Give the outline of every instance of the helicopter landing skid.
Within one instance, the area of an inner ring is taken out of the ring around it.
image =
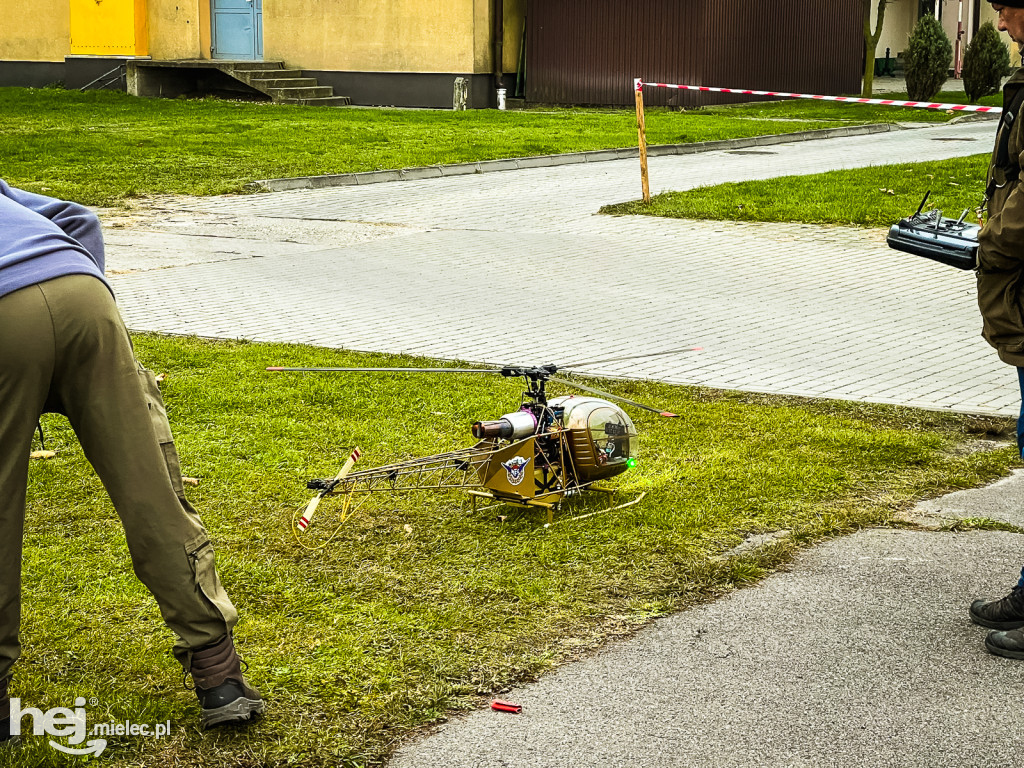
[[[618,510],[632,506],[640,502],[646,496],[646,490],[636,498],[630,501],[614,506],[593,512],[557,521],[558,523],[575,521],[588,518],[608,512]],[[550,527],[556,523],[549,521],[544,528]],[[604,489],[594,489],[597,490],[603,490],[610,493],[615,493]]]
[[[481,512],[499,506],[510,505],[525,508],[541,508],[547,511],[547,521],[544,527],[548,528],[555,524],[554,517],[554,512],[561,509],[562,499],[552,502],[548,502],[536,500],[522,501],[503,498],[486,491],[468,490],[467,492],[472,498],[474,514],[478,509],[476,499],[485,499],[496,503],[480,508]],[[564,519],[557,522],[569,522],[589,518],[600,514],[625,508],[639,503],[646,496],[646,490],[636,498],[630,501],[593,512]],[[613,489],[590,486],[585,490],[598,492],[607,494],[610,501],[617,491]],[[576,495],[583,489],[578,489],[571,495]]]
[[[553,516],[553,513],[559,502],[548,502],[537,500],[515,500],[497,496],[487,491],[471,490],[466,491],[472,497],[473,508],[474,514],[477,510],[477,499],[485,499],[496,503],[480,509],[484,510],[499,506],[508,505],[516,506],[526,508],[538,508],[547,509],[549,524]]]

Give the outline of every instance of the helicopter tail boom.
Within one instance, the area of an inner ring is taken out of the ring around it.
[[[383,491],[410,491],[430,489],[473,487],[479,485],[480,470],[490,459],[496,449],[494,441],[482,440],[472,447],[448,453],[414,459],[404,462],[354,472],[341,478],[310,480],[306,486],[313,490],[320,490],[322,494],[347,494]]]

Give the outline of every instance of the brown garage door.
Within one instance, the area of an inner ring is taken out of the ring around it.
[[[633,77],[656,82],[829,94],[859,92],[863,57],[863,14],[861,0],[640,0],[527,0],[526,99],[539,103],[631,105]],[[744,100],[726,96],[648,89],[644,97],[649,104],[690,106]]]

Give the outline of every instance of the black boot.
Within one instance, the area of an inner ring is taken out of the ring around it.
[[[992,601],[974,600],[969,610],[972,621],[978,625],[997,630],[1012,630],[1024,627],[1024,586],[1015,586],[1008,596],[1001,599]]]
[[[213,644],[192,652],[191,668],[187,671],[192,675],[196,693],[202,707],[202,726],[208,728],[222,724],[247,722],[262,714],[265,709],[265,703],[259,692],[249,686],[244,677],[240,660],[236,652],[230,635]]]
[[[1020,630],[1012,630],[1010,631],[998,631],[990,632],[986,638],[985,645],[989,652],[1003,657],[1015,659],[1024,659],[1024,633]]]

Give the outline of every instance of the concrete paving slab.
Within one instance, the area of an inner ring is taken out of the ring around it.
[[[851,231],[836,239],[861,237],[859,248],[798,245],[778,229],[665,220],[655,228],[675,231],[676,238],[648,240],[645,252],[624,259],[637,240],[627,235],[582,237],[559,233],[518,233],[512,250],[507,232],[422,231],[340,248],[280,254],[242,262],[212,263],[113,277],[119,303],[130,327],[175,333],[292,342],[292,333],[324,346],[413,354],[497,364],[587,361],[613,356],[626,347],[635,355],[699,345],[703,351],[583,367],[585,373],[761,392],[778,392],[999,414],[1014,413],[1018,398],[1014,377],[980,339],[971,275],[922,260],[890,254],[874,237]],[[229,313],[210,316],[209,309],[225,303],[224,286],[244,281],[244,290],[233,291]],[[709,269],[725,252],[746,254],[729,260],[729,269]],[[695,243],[679,250],[679,239]]]
[[[108,272],[115,274],[241,258],[260,258],[283,254],[292,254],[329,247],[343,247],[420,231],[404,225],[340,221],[271,219],[266,217],[193,212],[185,214],[170,212],[156,205],[120,211],[102,211]]]
[[[118,259],[118,267],[110,264],[107,270],[107,275],[114,275],[184,265],[257,258],[315,250],[315,245],[261,241],[242,238],[222,237],[146,231],[135,229],[129,231],[108,229],[104,236],[107,247],[129,255],[125,260]]]
[[[503,364],[572,361],[607,357],[625,346],[640,355],[693,344],[704,352],[593,366],[582,371],[598,375],[653,378],[678,383],[1011,415],[1018,409],[1015,377],[977,336],[980,327],[971,275],[886,249],[883,230],[598,216],[601,204],[636,196],[638,169],[632,160],[591,164],[274,194],[159,200],[155,206],[132,213],[109,238],[108,265],[114,273],[203,261],[158,275],[113,275],[122,310],[133,329],[263,340],[303,341],[355,349],[412,353]],[[727,151],[652,161],[653,187],[680,189],[719,182],[985,151],[991,141],[992,124],[962,123],[871,136],[775,145],[756,157]],[[529,334],[513,331],[529,319]],[[244,251],[260,259],[233,260]],[[295,243],[324,246],[310,252]]]

